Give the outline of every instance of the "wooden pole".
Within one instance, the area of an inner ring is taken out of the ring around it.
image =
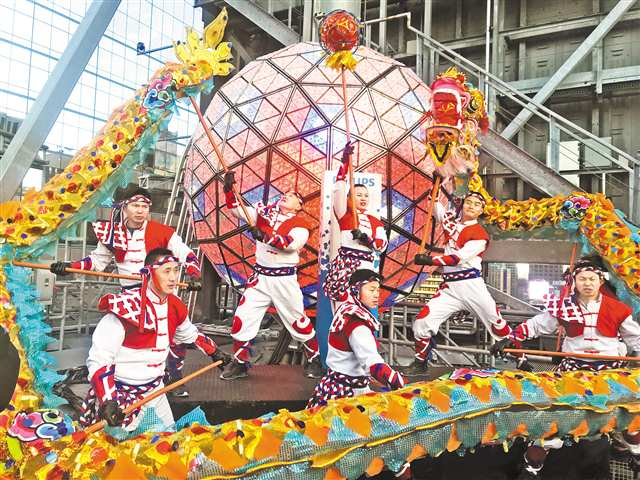
[[[432,187],[431,196],[431,200],[427,208],[427,216],[424,228],[420,246],[419,251],[420,254],[424,254],[428,235],[431,233],[432,217],[433,209],[436,201],[437,201],[441,180],[441,176],[436,176]]]
[[[351,207],[355,229],[359,228],[358,214],[356,209],[355,190],[353,171],[353,167],[350,155],[349,160],[349,191]],[[351,139],[350,136],[350,131],[348,109],[347,91],[346,84],[346,69],[343,65],[341,68],[341,74],[343,98],[345,121],[345,127],[347,144],[350,144]]]
[[[505,347],[504,352],[516,355],[531,355],[555,357],[574,358],[579,358],[593,360],[613,361],[636,362],[640,362],[640,357],[617,356],[611,355],[600,355],[571,352],[554,352],[542,350],[516,349],[506,348]]]
[[[190,96],[190,100],[194,108],[205,133],[216,154],[221,165],[225,173],[229,172],[228,166],[224,160],[222,154],[217,146],[210,130],[194,97]],[[253,226],[253,222],[251,217],[235,185],[232,185],[232,189],[235,196],[249,226]]]
[[[141,277],[138,275],[130,275],[114,273],[102,272],[87,270],[72,268],[66,268],[65,272],[69,273],[80,274],[99,277],[110,278],[133,280],[141,281]],[[17,266],[35,269],[50,270],[50,265],[29,262],[13,261],[12,264]],[[189,283],[180,282],[176,285],[181,288],[185,288],[189,287]]]
[[[124,410],[125,416],[129,414],[156,398],[174,389],[212,369],[221,365],[223,361],[216,361],[188,375],[182,379],[162,388],[157,390],[135,402]],[[107,424],[105,420],[102,420],[87,427],[84,431],[87,435],[94,433],[103,429]]]
[[[572,281],[572,279],[566,281],[561,291],[559,305],[562,306],[565,298],[569,295]],[[570,257],[569,272],[570,277],[573,269],[577,252],[578,243],[577,242],[573,244],[571,255]],[[556,351],[560,351],[561,347],[561,343],[564,332],[564,328],[560,323],[558,330],[556,345]]]

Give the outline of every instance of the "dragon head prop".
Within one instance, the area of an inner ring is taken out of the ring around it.
[[[476,149],[479,144],[476,138],[479,130],[485,131],[488,127],[488,119],[483,95],[479,90],[471,87],[467,84],[465,75],[453,67],[437,77],[430,87],[431,91],[430,109],[424,114],[423,121],[425,132],[426,155],[434,162],[436,171],[444,178],[473,171],[477,168],[477,158]]]

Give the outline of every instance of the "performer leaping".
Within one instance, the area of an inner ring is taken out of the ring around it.
[[[358,269],[374,269],[374,252],[384,253],[388,244],[387,236],[382,222],[375,216],[366,212],[369,206],[369,193],[366,185],[358,184],[354,186],[354,193],[358,224],[354,225],[354,218],[347,180],[351,156],[354,150],[353,145],[347,144],[343,150],[342,161],[337,174],[333,194],[333,208],[340,227],[340,247],[337,255],[331,262],[323,288],[325,293],[334,303],[334,313],[339,304],[348,298],[348,285],[351,274]]]
[[[346,301],[342,302],[334,315],[329,334],[327,359],[328,371],[315,388],[314,393],[307,406],[309,408],[324,405],[331,399],[350,397],[369,392],[370,377],[391,389],[403,388],[405,382],[402,376],[388,365],[378,352],[376,335],[380,328],[377,318],[371,313],[371,309],[377,309],[381,276],[371,269],[358,269],[350,277]]]
[[[442,224],[446,241],[444,254],[438,255],[416,254],[415,263],[419,265],[442,266],[444,280],[436,293],[418,314],[413,324],[413,329],[415,340],[415,358],[412,364],[402,369],[402,373],[408,376],[424,375],[428,368],[427,361],[434,346],[433,338],[437,333],[440,325],[454,313],[461,310],[467,310],[476,314],[495,338],[500,339],[508,335],[511,329],[501,315],[483,280],[481,269],[482,256],[488,247],[489,237],[487,231],[476,221],[483,213],[485,201],[480,193],[471,192],[466,195],[461,210],[454,209],[446,210],[439,202],[434,205],[436,221]]]
[[[173,228],[150,219],[151,196],[146,189],[132,185],[116,195],[116,203],[109,221],[98,221],[91,223],[98,242],[97,247],[86,257],[79,261],[69,262],[60,261],[51,264],[50,271],[59,276],[68,275],[65,269],[69,267],[84,270],[104,271],[114,259],[119,274],[136,275],[143,266],[146,254],[156,248],[167,248],[184,264],[186,274],[194,278],[200,278],[200,265],[196,255],[184,242]],[[167,382],[173,382],[181,378],[186,350],[182,345],[171,346],[167,372]],[[141,283],[134,280],[120,279],[120,283],[123,289],[137,287]],[[188,396],[188,391],[184,388],[179,388],[171,393],[175,396]]]
[[[604,271],[600,263],[591,258],[577,261],[568,280],[572,283],[575,291],[565,298],[550,297],[545,311],[517,326],[509,336],[493,345],[491,349],[493,354],[504,356],[504,348],[521,348],[523,341],[556,332],[560,326],[564,327],[566,336],[562,344],[562,351],[585,354],[623,356],[630,350],[632,356],[640,356],[640,326],[632,317],[632,309],[611,295],[602,293],[602,288],[605,283]],[[537,478],[544,465],[547,453],[550,448],[560,448],[564,445],[562,439],[545,440],[544,445],[530,445],[525,454],[525,472],[531,478]],[[557,367],[558,371],[586,370],[595,371],[622,367],[622,362],[584,359],[566,357]],[[628,449],[637,459],[640,454],[640,433],[632,434],[623,431],[614,437],[617,450]]]
[[[99,309],[107,313],[99,322],[94,332],[87,362],[91,387],[84,404],[80,420],[85,427],[100,419],[106,420],[110,426],[122,425],[128,431],[135,430],[143,416],[144,409],[152,408],[167,430],[174,428],[174,419],[165,394],[151,401],[138,412],[134,412],[125,418],[123,410],[139,399],[162,387],[166,361],[171,343],[194,344],[214,362],[220,360],[225,364],[230,361],[230,356],[220,350],[212,340],[198,331],[188,317],[187,307],[172,293],[179,279],[180,263],[169,249],[158,248],[149,252],[144,262],[142,287],[132,288],[118,294],[108,294],[100,299]]]
[[[221,375],[222,379],[230,380],[247,377],[250,363],[250,349],[268,306],[273,305],[288,331],[295,340],[302,342],[307,361],[305,368],[305,376],[317,379],[323,375],[314,325],[304,312],[303,295],[297,280],[297,265],[299,261],[299,252],[307,242],[309,235],[309,226],[300,214],[303,203],[302,197],[296,192],[292,190],[285,193],[277,202],[267,205],[261,203],[246,208],[253,224],[249,230],[256,242],[254,273],[247,281],[247,286],[235,312],[231,333],[234,340],[234,360],[226,371]],[[226,197],[226,205],[238,218],[245,219],[233,190],[235,181],[234,172],[227,172],[224,179],[224,190]]]

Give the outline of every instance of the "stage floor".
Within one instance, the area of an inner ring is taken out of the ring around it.
[[[311,379],[303,376],[303,366],[281,365],[253,365],[249,371],[249,377],[231,381],[219,379],[220,370],[209,372],[189,382],[186,386],[190,397],[182,398],[169,397],[175,419],[200,405],[210,423],[216,424],[235,419],[246,419],[255,418],[270,412],[276,412],[283,408],[293,411],[304,409],[319,379]],[[206,365],[209,359],[198,351],[188,349],[185,363],[184,374],[186,375]],[[449,367],[432,367],[426,377],[412,377],[412,382],[429,380],[451,371]]]

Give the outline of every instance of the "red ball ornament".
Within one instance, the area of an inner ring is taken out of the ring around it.
[[[319,33],[320,43],[323,49],[329,53],[333,53],[341,51],[353,51],[358,47],[360,39],[359,23],[355,17],[350,13],[344,10],[334,10],[324,17],[319,26]]]

